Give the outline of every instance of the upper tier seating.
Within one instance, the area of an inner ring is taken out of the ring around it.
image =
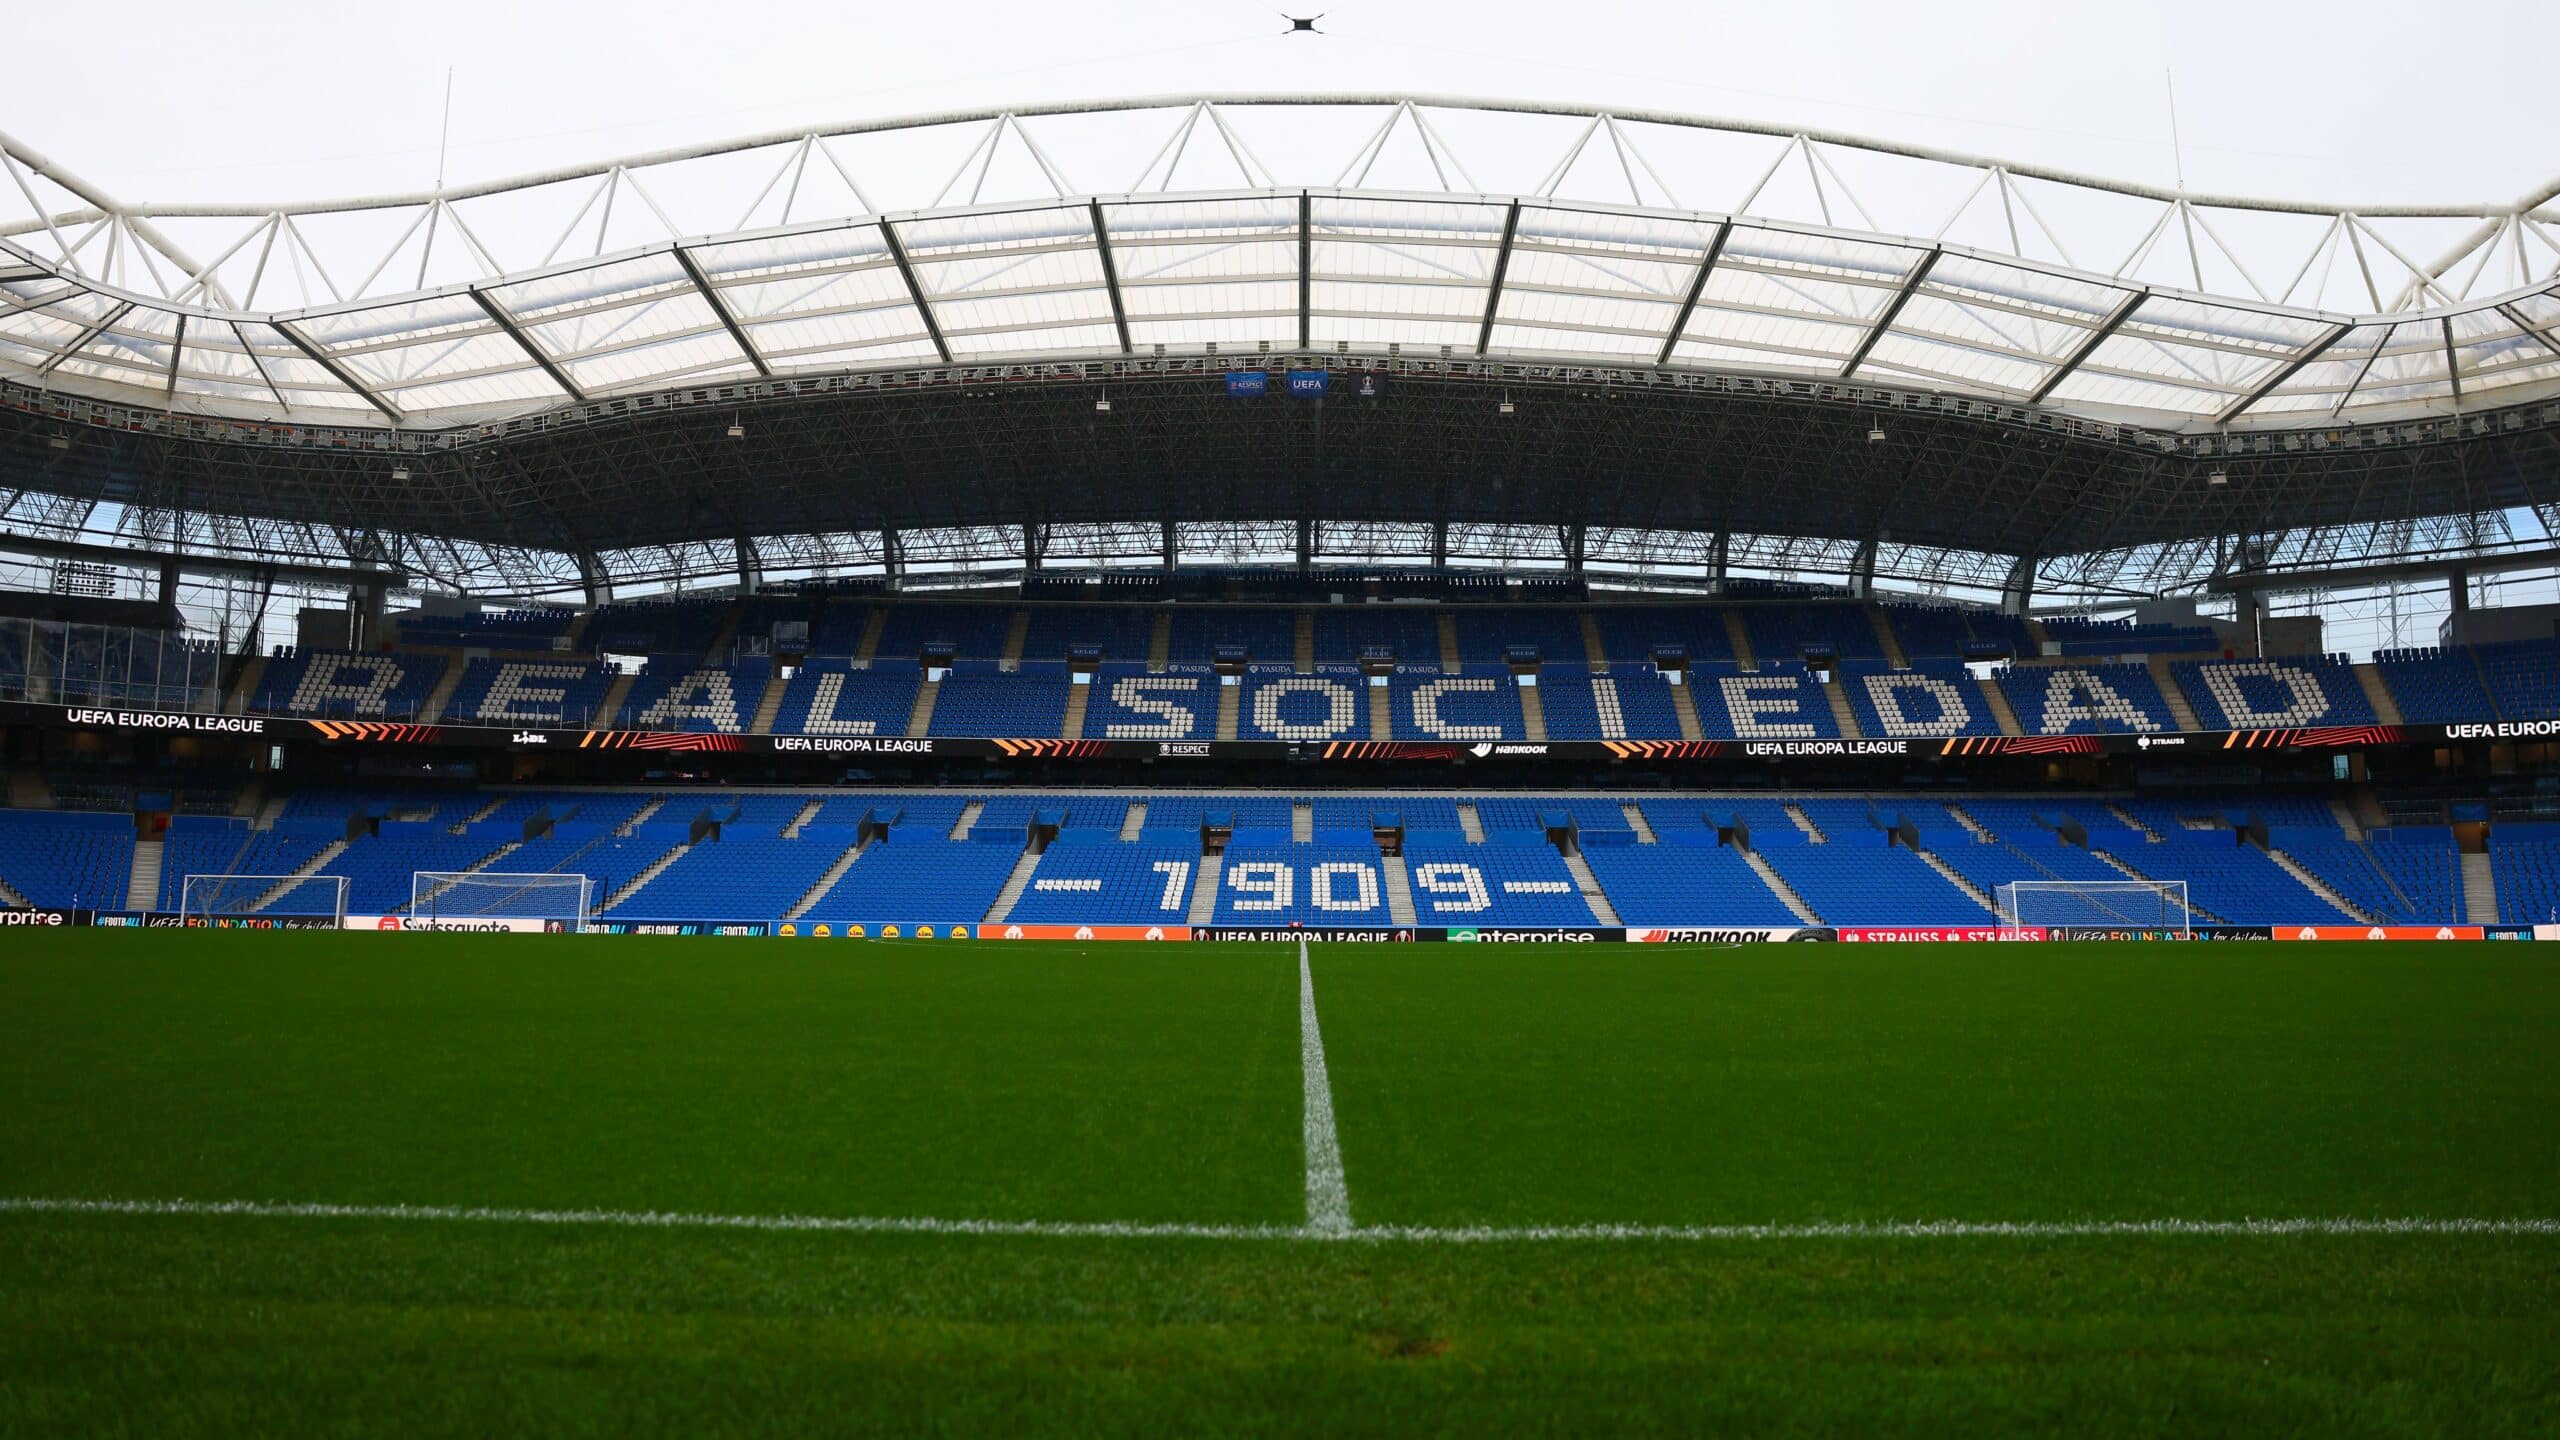
[[[1584,665],[1588,659],[1579,610],[1550,607],[1483,607],[1453,607],[1451,612],[1458,638],[1461,662],[1469,667],[1502,665],[1511,646],[1529,646],[1538,649],[1541,659],[1549,664]]]
[[[2498,715],[2480,665],[2469,648],[2420,648],[2376,651],[2373,662],[2407,722],[2439,723],[2488,720]]]
[[[1255,667],[1244,673],[1239,701],[1238,735],[1241,739],[1302,741],[1386,739],[1390,736],[1370,735],[1367,680],[1356,668],[1318,666],[1318,673],[1300,676],[1284,668]]]
[[[1067,662],[1072,646],[1099,645],[1106,660],[1144,664],[1149,654],[1157,611],[1141,606],[1049,606],[1030,607],[1021,660]]]
[[[2035,653],[2022,617],[1998,612],[1948,606],[1886,603],[1881,607],[1905,656],[1913,661],[1967,658],[1975,646],[1995,647],[2002,653],[2014,656]]]
[[[1544,665],[1539,675],[1539,688],[1548,737],[1557,740],[1678,739],[1681,733],[1669,685],[1649,663],[1620,663],[1604,674],[1591,673],[1579,666]]]
[[[2042,621],[2048,637],[2058,644],[2060,654],[2067,656],[2088,656],[2211,652],[2220,649],[2219,637],[2209,627],[2148,623],[2075,616],[2051,616]]]
[[[1745,673],[1727,664],[1692,668],[1689,682],[1703,733],[1709,738],[1768,740],[1838,738],[1838,726],[1822,688],[1805,666],[1792,661],[1773,663],[1764,660],[1758,673]]]
[[[370,653],[318,652],[280,652],[269,660],[248,708],[257,713],[406,721],[414,721],[448,667],[445,657],[417,652]]]
[[[518,661],[483,658],[470,661],[442,716],[445,723],[587,727],[597,718],[615,674],[601,663],[580,660]]]
[[[2178,728],[2148,669],[2137,663],[2089,663],[2062,666],[2006,666],[1994,672],[2026,736],[2114,733],[2170,733]]]
[[[704,658],[736,603],[728,598],[677,597],[605,604],[596,609],[582,635],[581,648],[589,653]]]
[[[1175,607],[1171,613],[1168,657],[1173,663],[1206,665],[1214,661],[1220,646],[1244,646],[1251,660],[1267,664],[1291,665],[1294,661],[1298,613],[1293,611],[1219,606]]]
[[[1764,663],[1799,659],[1808,649],[1827,648],[1841,659],[1881,658],[1884,650],[1867,605],[1844,602],[1827,604],[1755,605],[1740,609],[1756,656]]]
[[[619,722],[632,729],[738,734],[747,731],[771,674],[771,662],[761,658],[742,658],[730,667],[698,667],[694,661],[673,656],[652,658],[633,683]]]
[[[1357,665],[1371,649],[1385,649],[1400,666],[1435,667],[1441,662],[1437,609],[1412,605],[1372,604],[1320,607],[1312,612],[1314,659],[1318,665]]]
[[[1204,666],[1184,666],[1150,674],[1143,665],[1103,665],[1093,676],[1082,735],[1086,738],[1115,739],[1207,740],[1214,738],[1219,700],[1219,677]]]
[[[860,670],[841,660],[821,660],[803,665],[787,684],[773,727],[775,734],[822,736],[905,736],[924,671],[911,660],[884,660]]]
[[[1863,733],[1870,738],[1938,738],[1962,735],[1997,735],[2000,729],[1972,676],[1961,662],[1942,660],[1915,661],[1912,669],[1896,671],[1885,661],[1844,661],[1840,681]]]
[[[431,615],[415,611],[388,617],[402,645],[460,647],[520,651],[546,651],[559,649],[576,621],[579,612],[565,608],[531,608],[457,615]]]
[[[918,659],[928,645],[954,645],[956,659],[1001,660],[1016,607],[1008,604],[949,604],[907,601],[889,605],[876,652],[877,658]]]
[[[219,670],[221,656],[217,647],[167,631],[72,625],[55,633],[60,661],[54,697],[61,703],[85,703],[165,709],[190,709],[202,706]]]
[[[2368,725],[2376,723],[2375,711],[2348,663],[2333,656],[2296,656],[2283,658],[2175,663],[2173,671],[2200,723],[2208,729],[2240,730],[2324,725]]]
[[[1026,663],[1018,674],[999,673],[993,661],[962,661],[943,677],[930,721],[931,735],[1053,737],[1060,735],[1070,682],[1064,665]]]
[[[1436,667],[1418,670],[1399,666],[1392,678],[1392,702],[1397,740],[1477,742],[1524,739],[1526,732],[1514,679],[1506,669],[1471,668],[1458,676],[1442,675]]]
[[[1650,660],[1658,648],[1675,647],[1684,649],[1689,660],[1699,662],[1733,659],[1733,649],[1722,611],[1699,605],[1596,605],[1591,612],[1603,639],[1604,652],[1613,663]]]
[[[2474,650],[2497,707],[2497,718],[2512,721],[2560,718],[2560,644],[2546,638],[2476,646]]]

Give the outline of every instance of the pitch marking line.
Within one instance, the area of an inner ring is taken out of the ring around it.
[[[1311,972],[1307,940],[1300,939],[1299,956],[1303,1073],[1306,1230],[1319,1235],[1347,1235],[1353,1228]]]
[[[775,1215],[414,1205],[0,1197],[0,1213],[435,1222],[646,1229],[1065,1238],[1248,1240],[1438,1244],[1586,1242],[1698,1242],[2337,1236],[2560,1236],[2560,1218],[2274,1218],[2229,1220],[1816,1222],[1803,1224],[1478,1226],[1375,1226],[1329,1230],[1306,1227],[1133,1222],[1065,1222]]]

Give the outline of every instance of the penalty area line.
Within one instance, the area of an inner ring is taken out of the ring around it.
[[[1065,1222],[404,1205],[32,1197],[0,1197],[0,1214],[430,1222],[501,1225],[947,1236],[1431,1244],[1602,1242],[1736,1242],[1881,1241],[2192,1237],[2393,1236],[2560,1237],[2560,1218],[2345,1217],[2034,1221],[1897,1221],[1687,1225],[1419,1226],[1381,1225],[1346,1228],[1130,1222]]]

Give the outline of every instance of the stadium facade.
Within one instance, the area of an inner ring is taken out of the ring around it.
[[[2460,613],[2441,635],[2352,664],[2266,597],[2437,582],[2460,612],[2477,577],[2550,569],[2560,511],[2560,281],[2540,191],[2498,206],[2340,206],[2196,196],[1882,142],[1699,119],[1422,97],[1199,97],[939,116],[766,136],[442,191],[314,204],[129,205],[12,139],[0,151],[25,213],[0,219],[0,548],[33,580],[0,620],[0,692],[18,776],[0,881],[32,911],[184,916],[190,876],[226,879],[241,918],[283,919],[315,876],[353,913],[415,920],[423,875],[579,876],[579,919],[618,924],[1533,931],[1997,925],[2009,884],[2178,885],[2178,927],[2529,925],[2554,906],[2531,779],[2560,720],[2560,645],[2543,611]],[[1468,160],[1492,133],[1500,163],[1553,154],[1535,185],[1479,188]],[[863,176],[948,175],[914,203],[875,204]],[[2056,923],[2153,929],[2163,918],[2096,901]],[[1348,163],[1295,173],[1346,118]],[[944,172],[885,158],[898,144],[943,148]],[[1136,181],[1106,193],[1070,181],[1106,165]],[[1727,210],[1680,203],[1737,176]]]

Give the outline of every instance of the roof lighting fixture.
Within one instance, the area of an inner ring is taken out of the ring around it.
[[[740,419],[733,417],[726,430],[727,438],[734,440],[746,438],[746,430]]]
[[[390,478],[395,482],[405,482],[411,479],[411,471],[405,464],[395,463],[390,471]]]
[[[1097,413],[1109,413],[1112,407],[1106,391],[1096,399],[1094,408]]]
[[[2226,471],[2221,466],[2215,466],[2206,477],[2208,485],[2216,487],[2228,486],[2229,478]]]
[[[1505,396],[1498,402],[1497,413],[1501,415],[1511,415],[1515,413],[1516,408],[1513,401],[1509,397]]]
[[[1887,437],[1885,430],[1879,425],[1872,424],[1867,436],[1868,443],[1875,444],[1884,442]]]
[[[66,435],[57,433],[49,436],[47,443],[49,448],[57,452],[66,451],[70,448],[70,438]]]

